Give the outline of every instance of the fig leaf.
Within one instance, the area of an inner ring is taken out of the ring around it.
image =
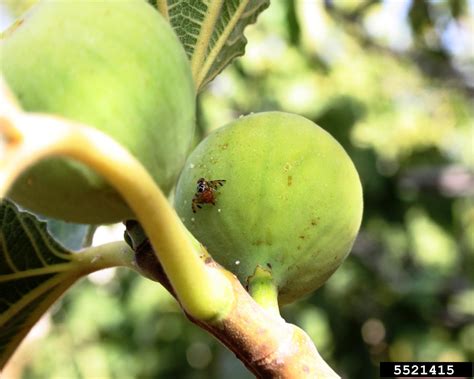
[[[74,254],[59,244],[48,232],[47,223],[39,220],[31,214],[19,210],[11,201],[3,200],[0,204],[0,371],[24,337],[49,307],[71,286],[79,279],[85,275],[96,270],[115,265],[113,257],[108,257],[97,255],[96,250],[90,249],[95,254],[82,253]],[[116,255],[115,261],[123,263],[122,250],[115,249],[111,252]],[[130,261],[133,256],[130,250]]]
[[[23,338],[43,313],[61,294],[67,288],[79,278],[76,272],[65,268],[73,268],[71,261],[71,253],[60,245],[48,234],[45,223],[39,221],[33,216],[25,212],[20,212],[13,203],[4,200],[0,208],[0,236],[1,240],[0,251],[0,368],[4,365]]]
[[[198,0],[194,1],[184,0],[154,0],[155,6],[170,23],[181,41],[190,60],[194,79],[197,90],[200,90],[216,76],[235,58],[244,54],[245,46],[247,41],[243,34],[245,27],[255,22],[259,14],[270,5],[270,0],[216,0],[210,1]]]

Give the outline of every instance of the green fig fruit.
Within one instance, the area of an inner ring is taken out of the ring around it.
[[[197,239],[205,245],[215,260],[237,275],[245,285],[258,269],[270,271],[277,290],[280,304],[289,303],[321,286],[348,255],[360,227],[363,205],[361,182],[352,161],[337,141],[319,126],[301,116],[278,112],[269,112],[243,117],[217,130],[200,143],[188,158],[177,185],[175,206],[184,223]]]
[[[7,82],[25,110],[55,114],[90,125],[108,134],[129,150],[145,167],[165,193],[172,188],[183,165],[193,139],[195,112],[195,91],[189,64],[183,48],[174,32],[156,9],[143,0],[109,1],[41,1],[3,35],[0,45],[0,69]],[[52,158],[37,164],[25,172],[14,185],[8,196],[21,205],[47,216],[74,222],[99,224],[115,222],[133,217],[132,212],[119,195],[105,180],[84,165],[70,159]]]

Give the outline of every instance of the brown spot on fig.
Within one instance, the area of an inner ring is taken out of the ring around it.
[[[269,240],[264,240],[261,239],[257,240],[253,242],[252,241],[252,245],[257,246],[266,245],[271,246],[272,244],[273,243]]]
[[[318,224],[318,220],[316,219],[312,219],[311,221],[311,225],[314,226]]]
[[[265,231],[265,242],[268,246],[272,246],[273,242],[272,233],[271,229],[267,227]]]
[[[304,240],[306,237],[305,235],[300,235],[299,238]]]
[[[288,186],[291,186],[292,184],[292,176],[288,176],[287,180]]]

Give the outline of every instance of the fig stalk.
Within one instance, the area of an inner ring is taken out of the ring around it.
[[[270,271],[265,269],[258,265],[254,274],[248,279],[248,290],[252,298],[263,308],[279,315],[278,294],[278,289]]]
[[[70,259],[84,266],[83,271],[91,273],[102,269],[114,267],[127,267],[136,271],[139,271],[134,263],[134,259],[135,255],[132,249],[123,241],[116,241],[93,247],[88,247],[84,249],[78,254],[72,254]]]

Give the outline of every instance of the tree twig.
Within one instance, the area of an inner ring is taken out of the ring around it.
[[[307,378],[330,379],[340,378],[320,355],[314,344],[306,333],[294,325],[288,323],[275,312],[263,308],[253,300],[235,276],[225,270],[211,259],[207,259],[206,264],[213,269],[225,272],[233,286],[235,301],[230,311],[223,319],[210,321],[200,321],[187,314],[189,320],[209,332],[232,351],[244,364],[249,370],[259,378],[269,379],[274,378],[302,379]],[[175,297],[173,290],[167,278],[148,241],[144,240],[135,247],[137,265],[141,272],[146,272],[149,278],[160,283]]]

